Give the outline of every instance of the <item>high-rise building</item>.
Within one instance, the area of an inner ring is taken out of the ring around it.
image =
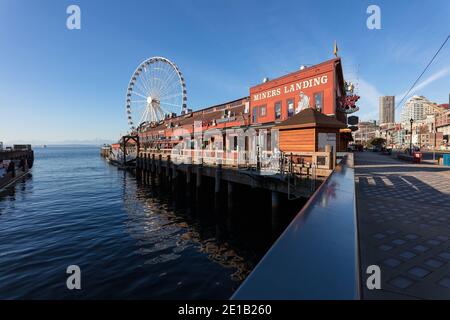
[[[429,115],[435,115],[442,112],[443,110],[438,104],[430,101],[423,96],[413,96],[406,102],[402,110],[401,117],[401,123],[409,123],[409,120],[412,119],[415,121],[420,121],[425,119]]]
[[[394,123],[395,121],[395,97],[393,96],[381,96],[379,100],[379,121],[380,125],[390,123]]]

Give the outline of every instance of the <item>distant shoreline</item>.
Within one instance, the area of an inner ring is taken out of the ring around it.
[[[48,148],[55,148],[74,147],[101,147],[105,144],[46,144],[44,148],[44,145],[38,144],[40,145],[32,145],[32,149],[39,148],[43,149]]]

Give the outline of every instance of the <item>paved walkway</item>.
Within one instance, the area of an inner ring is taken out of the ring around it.
[[[450,169],[424,164],[408,164],[374,152],[355,153],[355,173],[360,244],[362,293],[364,299],[450,299]],[[365,284],[367,278],[366,267],[373,264],[381,266],[382,290],[368,290]]]

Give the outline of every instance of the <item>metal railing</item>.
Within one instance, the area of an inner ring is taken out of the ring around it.
[[[233,295],[231,299],[258,300],[265,300],[282,299],[286,300],[307,299],[360,299],[358,246],[353,159],[353,154],[347,154],[333,172],[317,190],[266,254],[252,272]]]

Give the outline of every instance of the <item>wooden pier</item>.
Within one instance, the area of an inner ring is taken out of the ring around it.
[[[6,187],[23,176],[28,173],[29,169],[33,166],[34,160],[34,153],[30,146],[29,148],[23,150],[19,149],[15,149],[5,150],[0,151],[0,162],[7,160],[19,161],[19,164],[16,168],[15,162],[10,162],[12,163],[8,169],[6,175],[0,178],[0,190]]]
[[[196,188],[196,195],[201,195],[202,185],[205,177],[214,181],[214,199],[220,199],[222,194],[226,194],[228,206],[233,207],[233,192],[238,184],[271,192],[272,214],[273,220],[276,221],[279,213],[280,196],[291,200],[300,199],[308,199],[332,171],[334,167],[334,156],[332,152],[310,152],[285,155],[279,159],[271,158],[272,154],[266,154],[262,157],[256,157],[255,161],[247,156],[247,161],[239,162],[238,157],[246,158],[245,154],[235,156],[233,161],[224,161],[225,152],[205,150],[149,150],[141,151],[136,160],[136,176],[139,182],[153,186],[156,180],[171,186],[172,192],[176,192],[177,187],[183,182],[189,188]],[[315,164],[295,160],[302,159],[306,157],[316,160]]]

